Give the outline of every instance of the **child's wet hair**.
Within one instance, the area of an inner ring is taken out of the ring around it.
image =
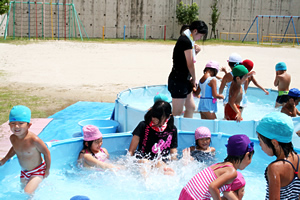
[[[239,156],[235,156],[227,155],[227,156],[224,160],[224,162],[241,163],[244,158],[246,154],[246,153],[244,154]],[[253,151],[249,152],[249,159],[251,159],[254,154],[254,148]]]
[[[284,153],[285,157],[288,157],[289,154],[293,152],[297,154],[294,150],[292,142],[286,143],[278,142],[279,145],[282,149]],[[262,140],[262,142],[264,142],[268,147],[272,149],[274,155],[276,155],[276,151],[271,139],[267,138],[264,136],[258,133],[256,134],[258,134],[258,138]]]
[[[208,67],[204,68],[203,73],[204,71],[204,73],[208,70],[212,71],[214,73],[213,76],[216,76],[218,74],[218,70],[213,68]]]
[[[161,120],[164,116],[167,120],[169,117],[168,123],[168,127],[172,129],[174,126],[174,118],[172,114],[172,110],[171,106],[168,102],[162,101],[159,101],[155,102],[151,109],[145,114],[144,119],[147,124],[148,124],[152,121],[152,117],[159,119],[161,123]]]

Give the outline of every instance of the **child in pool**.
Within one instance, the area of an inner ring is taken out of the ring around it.
[[[276,160],[270,163],[266,169],[265,176],[267,183],[266,195],[265,199],[299,199],[300,191],[300,176],[298,172],[299,166],[299,155],[294,151],[292,141],[292,137],[294,129],[292,118],[283,113],[277,112],[273,112],[264,116],[260,122],[256,129],[261,148],[269,156],[276,156]]]
[[[288,96],[288,100],[284,106],[282,107],[281,112],[286,114],[291,117],[295,117],[300,115],[300,113],[298,109],[295,107],[299,104],[300,98],[300,91],[298,89],[294,88],[293,88],[289,90]]]
[[[288,101],[288,97],[289,87],[291,80],[291,76],[286,72],[287,68],[285,63],[283,62],[278,62],[275,67],[276,71],[276,76],[274,82],[274,86],[277,87],[278,87],[278,96],[276,100],[275,108],[279,107],[280,106],[284,106],[284,104]]]
[[[225,72],[226,73],[222,79],[221,84],[219,90],[219,94],[222,94],[224,90],[225,86],[227,86],[227,89],[226,96],[223,102],[224,102],[224,105],[227,104],[228,100],[228,97],[230,85],[233,79],[232,71],[227,73],[226,69]],[[240,55],[236,53],[232,53],[227,61],[229,66],[231,70],[238,64],[242,62],[242,59]]]
[[[165,174],[171,173],[174,171],[165,164],[170,160],[177,160],[177,129],[174,124],[174,118],[172,114],[171,106],[168,102],[162,101],[157,101],[150,110],[146,113],[144,117],[144,121],[141,121],[132,133],[133,135],[129,149],[129,154],[132,156],[136,155],[136,158],[140,159],[139,163],[153,163],[149,161],[154,161],[155,166],[163,169]]]
[[[79,154],[78,161],[78,163],[84,167],[90,168],[93,167],[100,168],[104,170],[106,169],[119,168],[114,165],[108,162],[109,156],[108,151],[104,148],[101,147],[103,143],[102,139],[102,135],[100,131],[96,126],[92,125],[87,125],[83,127],[83,148]]]
[[[241,172],[237,171],[237,178],[232,182],[231,187],[231,192],[232,190],[235,194],[238,200],[242,200],[243,197],[245,193],[245,186],[246,182]],[[223,200],[227,200],[227,198],[223,196],[221,199]]]
[[[209,61],[206,65],[204,70],[204,74],[201,78],[196,92],[195,91],[195,95],[198,95],[201,91],[200,102],[199,100],[198,111],[200,112],[201,118],[202,119],[216,119],[217,105],[216,100],[219,99],[224,99],[223,95],[217,93],[217,83],[216,76],[219,70],[219,63],[215,61]]]
[[[198,127],[195,131],[195,143],[196,145],[182,151],[190,151],[191,160],[196,160],[200,162],[205,162],[209,161],[209,162],[214,160],[215,150],[215,148],[214,147],[210,147],[211,139],[211,134],[210,130],[206,127]]]
[[[235,120],[238,122],[242,120],[242,118],[240,106],[243,96],[243,89],[242,85],[244,84],[248,77],[249,77],[255,74],[255,72],[253,71],[249,73],[245,66],[241,65],[238,65],[233,68],[232,72],[233,76],[233,80],[230,87],[229,93],[229,97],[228,102],[225,107],[225,118],[228,120]]]
[[[38,136],[28,130],[32,124],[30,123],[31,117],[31,112],[29,108],[25,106],[21,105],[17,105],[12,108],[10,112],[9,119],[9,123],[10,129],[13,133],[10,137],[10,139],[12,146],[7,154],[4,158],[0,160],[0,166],[5,164],[8,160],[16,154],[20,165],[22,169],[20,179],[21,183],[24,188],[24,192],[31,194],[35,191],[44,178],[46,178],[49,174],[50,167],[51,163],[51,157],[50,152],[45,144]],[[41,154],[45,155],[44,156],[45,160],[42,158]]]
[[[249,76],[244,85],[244,90],[246,94],[248,87],[251,82],[252,81],[254,85],[260,89],[265,92],[266,95],[269,95],[269,92],[258,83],[254,76]],[[249,72],[251,72],[253,68],[254,64],[251,60],[247,59],[245,59],[241,64],[245,66]]]
[[[237,176],[237,169],[243,170],[251,163],[252,157],[254,153],[254,143],[249,140],[248,136],[241,134],[231,136],[228,140],[227,149],[228,155],[223,162],[212,165],[205,169],[201,171],[192,178],[182,190],[178,199],[180,200],[203,199],[208,200],[212,197],[214,199],[221,199],[220,194],[222,191],[224,196],[228,199],[237,199],[233,191],[230,191],[231,185]]]

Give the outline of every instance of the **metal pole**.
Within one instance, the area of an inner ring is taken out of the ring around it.
[[[78,19],[78,16],[74,5],[73,3],[73,8],[76,19],[78,28],[80,33],[81,40],[83,40],[81,31]]]
[[[57,4],[58,16],[58,36],[57,34],[58,37],[58,41],[59,39],[59,0],[58,0]]]
[[[146,40],[146,23],[144,26],[144,40]]]
[[[299,43],[296,30],[294,23],[293,17],[292,19],[292,23],[295,35],[297,42],[298,46],[299,44]]]
[[[15,39],[15,1],[13,1],[13,39]]]
[[[11,9],[11,3],[10,1],[9,10],[7,14],[7,19],[5,31],[4,36],[4,40],[6,40],[7,33],[9,20],[9,17]]]
[[[123,36],[123,40],[125,40],[126,30],[126,25],[124,25],[124,31]]]
[[[36,40],[38,38],[38,34],[37,21],[37,0],[35,0],[36,16]]]
[[[257,20],[258,16],[256,16],[249,28],[242,41],[243,43],[245,39],[252,27],[255,21]]]
[[[30,0],[28,0],[28,38],[30,41]]]

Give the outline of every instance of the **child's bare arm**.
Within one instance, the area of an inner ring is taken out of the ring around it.
[[[217,86],[216,79],[212,79],[208,85],[211,86],[212,90],[212,95],[214,98],[223,99],[224,99],[224,96],[222,94],[218,94],[217,91]]]
[[[230,90],[229,98],[229,102],[228,102],[232,108],[237,114],[236,117],[236,121],[238,121],[238,122],[242,120],[241,113],[240,111],[235,103],[235,102],[237,98],[238,92],[239,94],[238,90]]]
[[[105,153],[107,156],[107,158],[109,158],[109,154],[106,148],[102,148],[102,149]]]
[[[223,192],[224,197],[227,197],[224,199],[229,200],[239,200],[239,199],[235,192],[234,191],[231,191],[227,192]],[[223,197],[222,198],[223,200]]]
[[[227,82],[228,78],[229,75],[228,74],[224,75],[224,76],[221,82],[221,84],[219,90],[219,94],[222,94]]]
[[[276,76],[274,82],[274,86],[277,87],[279,83],[279,79],[278,74],[276,71]]]
[[[16,154],[12,146],[4,158],[0,160],[0,166],[4,165],[6,162]]]
[[[296,112],[298,116],[300,116],[300,112],[296,107]]]
[[[269,184],[269,198],[272,199],[280,199],[280,189],[281,185],[280,176],[281,178],[280,173],[278,169],[278,167],[276,167],[275,163],[272,164],[268,166],[268,171],[267,175]]]
[[[139,143],[140,137],[136,135],[135,134],[132,138],[129,149],[128,151],[131,156],[133,156],[136,149]]]
[[[266,90],[260,85],[258,83],[254,77],[253,75],[252,80],[253,84],[257,87],[264,91],[266,94],[267,95],[269,95],[269,92]]]
[[[86,153],[85,155],[84,153],[84,159],[87,164],[94,167],[100,168],[105,170],[107,169],[118,168],[118,167],[110,163],[103,162],[98,160],[90,154]]]
[[[171,148],[170,150],[171,160],[177,160],[177,148]]]
[[[200,94],[201,90],[200,86],[198,85],[196,90],[193,91],[193,93],[196,97],[197,96]]]
[[[34,143],[38,151],[40,152],[44,155],[46,167],[45,174],[44,178],[45,177],[47,177],[49,175],[51,163],[51,157],[50,152],[46,145],[40,138],[36,137],[35,136],[35,140]]]

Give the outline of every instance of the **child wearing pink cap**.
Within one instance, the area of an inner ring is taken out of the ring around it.
[[[228,140],[227,149],[227,156],[224,160],[224,162],[214,164],[206,168],[195,175],[187,184],[182,190],[179,197],[179,200],[194,200],[192,199],[210,200],[211,198],[216,199],[221,199],[220,194],[222,191],[224,196],[228,199],[236,199],[236,196],[232,190],[231,192],[231,185],[233,181],[237,178],[237,169],[243,170],[251,163],[254,152],[254,143],[250,141],[249,137],[243,134],[240,134],[231,136]]]
[[[242,200],[243,197],[245,193],[245,186],[246,182],[241,172],[237,171],[237,175],[236,179],[232,182],[231,187],[231,191],[233,191],[236,196],[238,200]],[[227,198],[223,196],[222,199],[223,200],[227,200]]]
[[[210,130],[206,127],[198,127],[195,131],[195,146],[192,146],[189,148],[182,151],[190,151],[191,160],[196,160],[200,162],[207,162],[214,161],[215,149],[214,147],[210,147],[211,141],[211,134]]]
[[[114,168],[117,166],[111,165],[113,164],[107,162],[109,157],[108,151],[104,148],[101,147],[103,143],[101,131],[96,126],[92,125],[87,125],[83,127],[83,148],[79,154],[78,161],[78,163],[85,167],[91,168],[92,167],[100,168],[105,170],[106,169]]]
[[[224,99],[223,95],[217,93],[217,83],[216,76],[219,70],[219,63],[215,61],[209,61],[206,65],[204,70],[204,74],[201,78],[197,89],[194,95],[198,95],[201,91],[200,102],[199,100],[198,111],[200,112],[201,118],[202,119],[216,119],[217,105],[217,99]]]

